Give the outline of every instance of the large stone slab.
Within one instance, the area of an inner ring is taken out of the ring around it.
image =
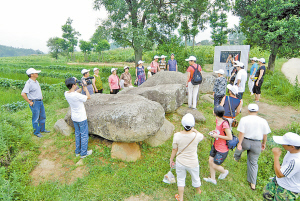
[[[155,135],[145,140],[146,143],[153,147],[156,147],[163,144],[172,136],[175,129],[175,127],[172,123],[165,119],[164,122],[163,126],[160,129]]]
[[[215,73],[211,72],[210,73],[202,72],[203,78],[203,80],[199,87],[199,92],[202,93],[213,93],[213,89],[215,81],[215,80],[217,77],[217,75]]]
[[[164,109],[166,113],[172,113],[184,103],[184,100],[186,95],[186,91],[185,87],[181,84],[167,84],[163,85],[159,85],[151,87],[141,87],[133,88],[123,91],[120,92],[120,94],[127,94],[140,95],[150,100],[160,103],[161,105]]]
[[[206,119],[203,115],[202,113],[197,110],[196,110],[186,107],[181,106],[181,107],[176,110],[176,111],[179,115],[183,116],[188,113],[191,113],[194,117],[196,122],[205,122],[206,120]]]
[[[114,142],[113,142],[111,152],[111,157],[115,159],[120,159],[124,161],[131,162],[133,162],[141,158],[141,153],[139,145],[138,145],[135,143]]]
[[[97,135],[109,140],[121,142],[134,142],[143,141],[148,138],[157,133],[163,124],[165,113],[163,107],[158,103],[145,98],[139,95],[123,94],[94,94],[85,104],[85,108],[87,113],[88,121],[89,133]],[[70,110],[66,115],[65,119],[68,124],[72,126],[73,123],[70,117]]]
[[[54,130],[57,132],[61,133],[63,135],[67,136],[71,135],[72,132],[74,132],[74,128],[67,124],[65,120],[64,119],[60,119],[55,123],[54,128]]]
[[[202,96],[199,98],[210,103],[214,104],[214,97],[210,94],[206,94]]]
[[[187,75],[180,72],[168,71],[161,71],[152,76],[148,79],[141,85],[138,87],[151,87],[159,85],[174,84],[179,84],[186,85]]]

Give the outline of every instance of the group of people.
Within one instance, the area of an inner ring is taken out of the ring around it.
[[[245,84],[247,76],[243,63],[237,61],[232,64],[237,71],[233,84],[227,84],[227,80],[224,76],[224,70],[217,71],[218,77],[215,82],[214,89],[215,105],[214,110],[214,114],[216,118],[216,129],[208,134],[215,139],[208,157],[208,162],[211,176],[204,178],[205,181],[217,185],[216,173],[220,172],[218,179],[225,179],[230,171],[221,166],[228,155],[229,150],[227,145],[227,141],[232,139],[232,124],[235,118],[241,112],[243,94],[245,90]],[[279,157],[281,153],[278,148],[273,148],[274,158],[274,167],[276,176],[265,188],[263,197],[267,200],[283,200],[288,199],[292,200],[298,198],[300,194],[300,135],[292,133],[288,133],[283,136],[274,137],[275,142],[282,145],[288,152],[281,166],[279,162]],[[192,114],[187,114],[182,119],[182,125],[184,130],[174,134],[172,153],[170,159],[170,167],[176,166],[178,192],[175,196],[177,200],[183,200],[183,195],[185,184],[186,171],[190,172],[192,179],[192,185],[196,188],[197,194],[201,193],[200,187],[201,183],[199,173],[199,165],[197,151],[198,143],[205,137],[195,129],[195,120]],[[75,155],[84,158],[92,154],[92,150],[88,150],[88,123],[85,108],[83,103],[90,99],[92,93],[103,93],[103,88],[98,68],[94,68],[94,77],[91,78],[87,69],[82,70],[81,88],[77,87],[77,78],[69,78],[64,81],[69,90],[65,92],[65,97],[71,108],[71,118],[74,124],[75,130]],[[271,131],[266,120],[257,115],[259,108],[257,104],[250,104],[248,107],[249,116],[242,117],[237,128],[239,132],[239,142],[234,153],[234,160],[239,161],[243,151],[247,151],[247,180],[252,190],[255,190],[258,170],[258,159],[261,152],[266,148],[267,136]],[[25,85],[21,94],[28,103],[32,113],[32,122],[34,133],[37,137],[43,137],[41,133],[49,133],[45,128],[45,122],[46,118],[41,89],[37,80],[39,71],[31,68],[26,71],[29,78]],[[189,62],[189,67],[187,68],[188,106],[196,110],[199,84],[194,85],[192,81],[194,73],[199,71],[202,76],[202,69],[200,65],[196,64],[196,57],[192,56],[185,60]],[[112,67],[109,78],[110,92],[113,94],[118,93],[121,84],[127,87],[132,86],[132,79],[129,71],[129,67],[125,66],[124,72],[121,76],[122,83],[116,74],[117,69]],[[253,65],[250,72],[250,77],[253,82],[253,93],[259,97],[260,88],[263,82],[263,77],[265,72],[264,59],[258,59],[260,67],[255,64],[256,58],[251,58]],[[140,61],[136,69],[137,82],[141,82],[147,78],[140,76],[146,74],[143,65],[143,61]],[[174,62],[174,55],[172,54],[167,66],[168,70],[177,70],[177,62]],[[154,57],[154,68],[149,68],[152,75],[161,70],[160,65],[155,64],[158,58]],[[228,89],[229,95],[225,96],[226,88]],[[173,162],[176,155],[176,164]]]

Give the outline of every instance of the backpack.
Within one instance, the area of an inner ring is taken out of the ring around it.
[[[239,142],[238,136],[237,138],[233,133],[231,129],[232,135],[232,140],[226,140],[226,145],[229,147],[227,148],[233,150],[237,145]],[[226,136],[225,130],[224,133]],[[224,123],[223,121],[222,125]],[[228,120],[227,121],[229,124]]]
[[[191,83],[194,85],[198,85],[202,83],[202,77],[201,73],[198,69],[198,65],[197,63],[197,68],[195,68],[192,66],[191,66],[194,70],[193,76],[191,80]]]

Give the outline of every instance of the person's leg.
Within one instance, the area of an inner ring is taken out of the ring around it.
[[[192,181],[192,186],[195,187],[196,193],[197,194],[201,194],[201,188],[200,190],[201,183],[200,176],[199,178],[200,167],[198,166],[199,167],[191,168],[187,168],[187,171],[190,173]]]
[[[74,126],[75,130],[75,154],[80,154],[81,150],[81,143],[80,132],[80,128],[79,123],[81,122],[77,122],[73,121]]]
[[[213,159],[212,168],[214,168],[215,172],[216,170],[222,173],[223,174],[227,173],[226,172],[225,170],[221,165],[225,160],[227,158],[228,152],[223,153],[219,152],[218,151]],[[215,175],[214,176],[215,178]]]
[[[261,150],[261,142],[259,141],[251,141],[250,144],[251,144],[250,148],[247,152],[247,181],[255,185],[251,185],[253,189],[254,188],[255,188],[257,178],[258,166],[258,160]]]
[[[251,149],[250,148],[250,140],[244,139],[243,138],[242,146],[242,150],[238,150],[236,147],[235,151],[234,156],[235,161],[239,161],[241,157],[243,151]]]
[[[45,130],[45,125],[46,117],[45,110],[44,106],[43,101],[39,101],[40,103],[40,109],[39,122],[40,132],[44,132]]]
[[[199,85],[193,85],[193,109],[196,109],[197,103],[198,93],[199,89]]]
[[[278,185],[275,178],[273,178],[273,180],[266,185],[263,190],[263,196],[264,200],[271,201],[273,201],[278,187]]]
[[[80,127],[80,131],[81,143],[81,156],[83,156],[87,155],[88,141],[88,124],[87,120],[85,120],[79,123]]]
[[[32,124],[34,132],[34,135],[36,135],[40,134],[39,121],[40,112],[40,108],[38,102],[39,101],[33,101],[33,105],[31,106],[29,105],[30,108],[32,112]]]
[[[192,105],[193,93],[193,86],[191,82],[188,82],[188,107],[190,107],[191,109]]]
[[[186,171],[185,166],[182,165],[178,162],[176,162],[176,166],[177,182],[178,188],[179,200],[182,201],[183,199],[184,189],[185,185]]]
[[[250,77],[249,76],[248,87],[251,94],[252,96],[253,94],[253,86],[254,82],[252,81]]]
[[[216,180],[215,177],[215,173],[214,162],[214,158],[210,156],[209,157],[209,162],[210,174],[210,178],[214,180]]]

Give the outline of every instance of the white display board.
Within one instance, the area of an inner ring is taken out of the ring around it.
[[[245,67],[246,72],[247,71],[249,58],[250,45],[236,45],[234,46],[215,46],[214,60],[213,71],[218,71],[216,70],[223,69],[226,73],[226,61],[228,57],[229,54],[232,54],[234,59],[236,56],[240,62],[244,63]]]

